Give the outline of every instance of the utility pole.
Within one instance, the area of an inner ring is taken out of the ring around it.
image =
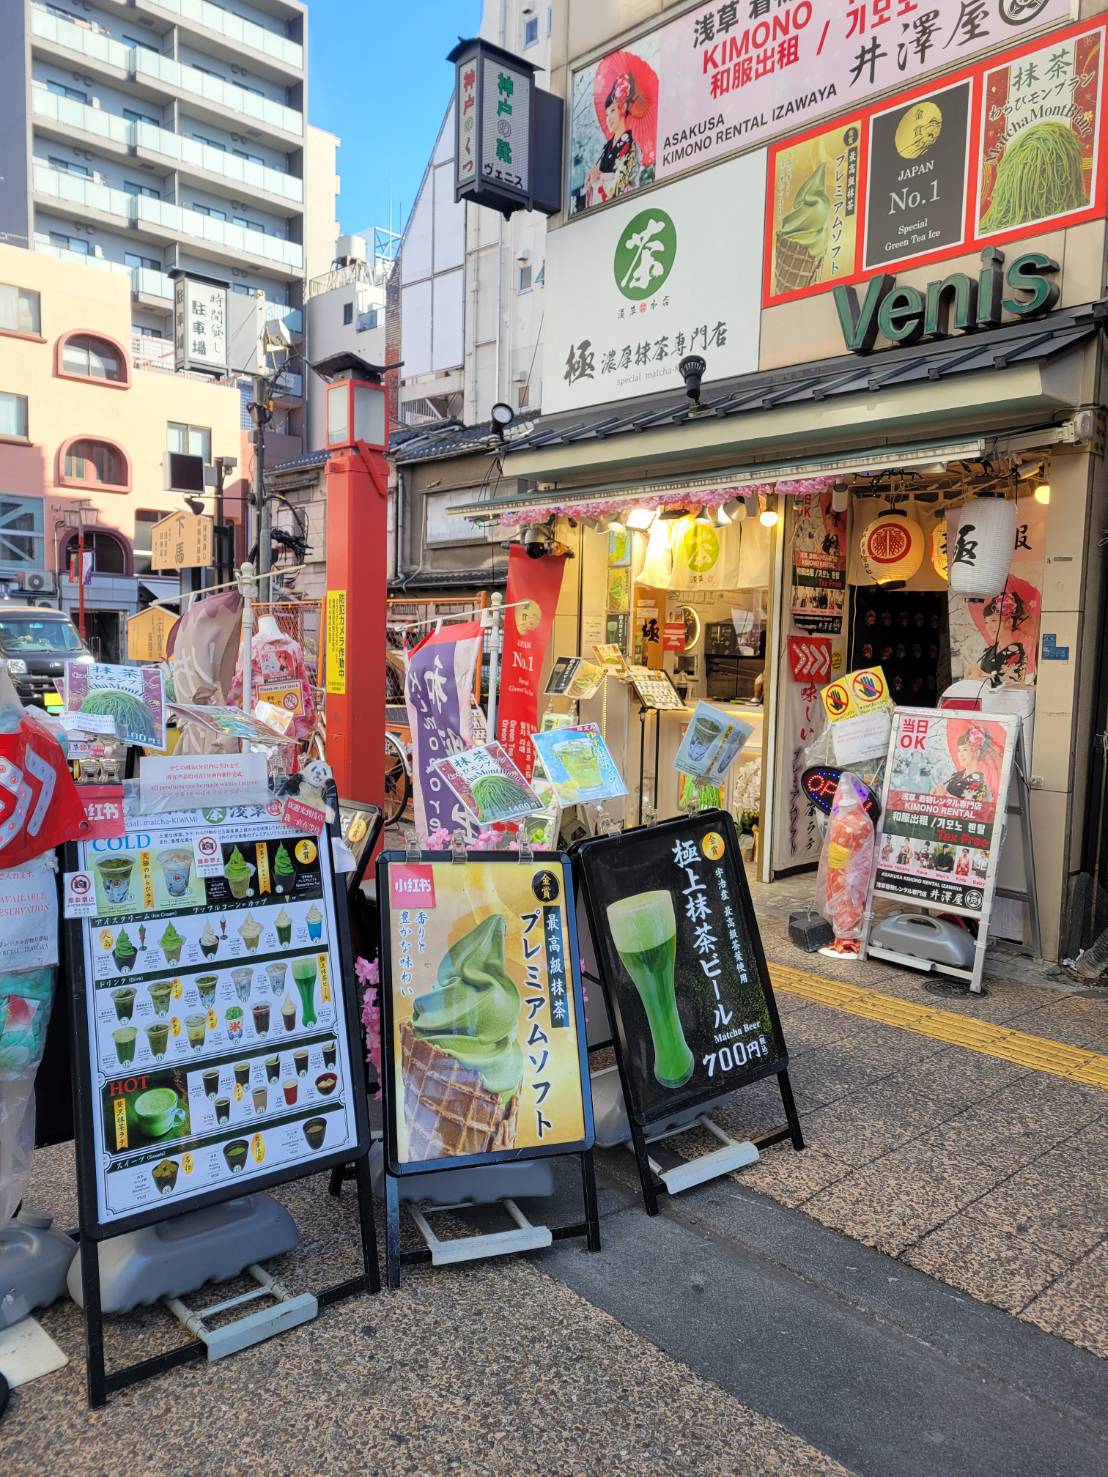
[[[248,407],[254,423],[254,454],[252,478],[252,497],[255,511],[253,521],[257,545],[257,573],[259,577],[269,575],[271,564],[271,543],[270,516],[264,488],[264,428],[271,418],[268,383],[261,375],[255,375],[252,382],[254,398]],[[266,581],[262,587],[263,599],[270,599]]]

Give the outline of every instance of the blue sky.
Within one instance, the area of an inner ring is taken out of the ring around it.
[[[480,22],[481,0],[314,0],[309,1],[309,116],[312,123],[336,133],[343,140],[338,162],[342,185],[338,214],[344,232],[388,225],[391,196],[394,229],[400,229],[412,205],[453,84],[452,69],[444,58],[459,36],[475,36]]]

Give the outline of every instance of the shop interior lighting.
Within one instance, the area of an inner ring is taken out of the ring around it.
[[[758,517],[761,525],[768,528],[775,526],[779,520],[779,515],[776,505],[776,494],[768,495],[761,495],[759,499],[759,509]]]
[[[612,518],[607,523],[605,531],[610,533],[614,532],[618,534],[626,532],[626,524],[618,518]]]
[[[739,515],[740,511],[744,511],[747,503],[747,499],[741,497],[737,497],[722,505],[722,511],[726,513],[729,519],[733,521]]]
[[[847,510],[849,499],[849,489],[847,483],[840,483],[835,486],[832,492],[832,510],[837,513],[841,513]]]
[[[1051,483],[1047,480],[1041,480],[1035,488],[1033,495],[1036,502],[1047,506],[1051,500]]]
[[[719,505],[715,510],[713,522],[714,526],[718,528],[725,527],[731,524],[732,518],[723,505]]]
[[[625,524],[628,529],[639,531],[648,531],[657,516],[657,509],[638,507],[630,509],[626,515]]]

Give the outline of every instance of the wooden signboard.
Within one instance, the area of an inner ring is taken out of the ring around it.
[[[213,539],[214,519],[208,515],[179,512],[171,514],[154,525],[151,534],[151,567],[156,570],[198,568],[210,567],[213,560]]]
[[[169,633],[179,617],[159,606],[152,606],[127,620],[127,656],[129,661],[149,661],[158,662],[167,660],[167,644]]]

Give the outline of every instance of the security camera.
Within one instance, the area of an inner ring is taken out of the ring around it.
[[[549,551],[552,543],[552,536],[548,528],[541,525],[536,525],[524,529],[520,537],[520,541],[528,557],[536,559],[541,557]]]

